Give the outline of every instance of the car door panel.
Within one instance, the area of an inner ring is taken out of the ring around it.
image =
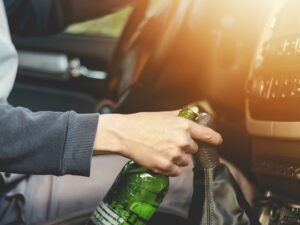
[[[80,112],[92,112],[97,111],[97,102],[109,97],[107,78],[107,71],[108,65],[112,56],[117,39],[109,37],[65,34],[55,36],[31,38],[14,38],[14,42],[19,53],[19,69],[16,84],[8,101],[13,105],[26,107],[35,111],[42,110],[54,110],[59,111],[74,110]],[[86,69],[83,71],[89,75],[98,75],[98,79],[89,78],[78,73],[74,75],[72,69],[72,65],[75,59],[78,68]]]

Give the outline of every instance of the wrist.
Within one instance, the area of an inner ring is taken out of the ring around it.
[[[99,115],[98,125],[97,128],[96,135],[94,143],[94,154],[98,155],[101,154],[117,154],[122,155],[125,150],[125,147],[122,141],[121,135],[120,134],[120,130],[122,125],[121,121],[123,116],[119,114],[106,114],[104,115]]]

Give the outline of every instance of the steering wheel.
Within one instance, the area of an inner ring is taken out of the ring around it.
[[[117,104],[120,107],[132,92],[137,89],[150,86],[154,84],[162,67],[174,40],[180,29],[192,1],[193,0],[138,0],[121,36],[115,50],[110,71],[110,89],[115,93]]]

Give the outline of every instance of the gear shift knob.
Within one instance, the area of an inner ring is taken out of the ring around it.
[[[205,142],[199,142],[198,145],[199,145],[199,149],[197,153],[193,156],[194,164],[195,169],[206,169],[215,168],[218,164],[219,166],[219,156],[217,147]],[[215,121],[213,117],[209,114],[204,112],[203,113],[199,113],[199,118],[198,116],[197,122],[201,125],[212,128],[215,128]]]

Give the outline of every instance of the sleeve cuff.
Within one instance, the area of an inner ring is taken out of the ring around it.
[[[89,176],[90,172],[91,162],[93,154],[93,147],[99,118],[99,114],[78,114],[71,111],[69,115],[68,125],[67,132],[66,140],[63,154],[61,170],[62,170],[62,174],[69,174],[85,176]]]

